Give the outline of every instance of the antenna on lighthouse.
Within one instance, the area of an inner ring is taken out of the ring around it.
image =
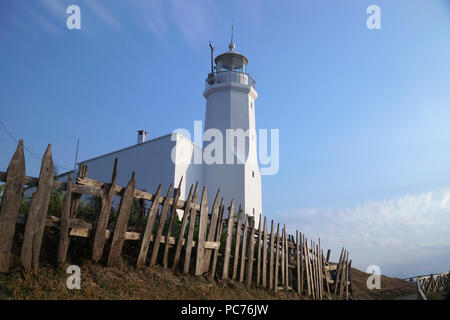
[[[234,51],[235,47],[235,45],[233,41],[234,31],[234,17],[232,20],[231,40],[231,41],[229,45],[229,47],[230,51]]]
[[[213,62],[213,54],[214,48],[211,41],[209,41],[209,45],[211,50],[211,73],[215,72],[214,71]]]

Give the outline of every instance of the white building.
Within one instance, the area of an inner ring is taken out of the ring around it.
[[[240,205],[245,214],[254,218],[255,225],[258,225],[262,211],[261,178],[257,160],[257,154],[255,122],[255,102],[257,95],[254,86],[254,80],[245,71],[248,59],[235,51],[235,45],[231,43],[228,51],[215,58],[215,72],[211,72],[208,76],[203,94],[206,99],[206,109],[204,127],[206,133],[208,129],[214,129],[223,135],[223,160],[212,164],[194,162],[194,153],[203,154],[201,148],[179,133],[170,134],[146,141],[146,131],[139,131],[137,144],[123,149],[80,162],[88,166],[88,174],[90,178],[107,182],[110,181],[115,157],[118,158],[117,184],[126,186],[133,170],[136,174],[136,188],[154,193],[161,183],[163,195],[172,183],[176,188],[183,176],[180,199],[186,199],[191,185],[198,181],[199,187],[206,186],[208,191],[208,201],[211,205],[219,187],[227,207],[235,199],[236,212]],[[227,139],[227,129],[240,129],[248,134],[245,138],[245,148],[242,154],[232,151],[236,141]],[[203,150],[209,150],[208,145],[212,142],[204,141]],[[233,165],[226,161],[227,156],[232,159]],[[172,150],[176,155],[172,161]],[[220,150],[215,150],[215,154]]]

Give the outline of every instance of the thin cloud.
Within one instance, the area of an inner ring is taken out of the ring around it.
[[[197,1],[171,0],[172,8],[172,18],[176,26],[193,49],[198,49],[201,44],[210,39],[212,30],[214,25],[214,15],[216,11],[212,1],[205,1],[201,2]]]
[[[397,267],[403,263],[405,269],[411,268],[410,260],[426,262],[429,256],[438,252],[444,255],[450,253],[450,211],[450,188],[430,192],[408,195],[402,197],[380,201],[367,202],[357,206],[339,209],[320,210],[314,209],[300,210],[279,215],[282,220],[291,232],[301,225],[301,231],[311,238],[321,238],[324,244],[335,247],[344,245],[348,248],[355,261],[363,266],[375,263],[383,264],[385,269],[392,270],[394,255]]]
[[[123,30],[122,29],[122,25],[110,11],[107,6],[102,5],[101,2],[93,0],[89,0],[91,1],[86,1],[85,3],[94,14],[104,23],[109,27],[117,31]]]

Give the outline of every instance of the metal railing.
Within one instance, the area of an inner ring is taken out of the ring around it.
[[[243,85],[251,86],[251,87],[255,88],[255,81],[249,74],[241,72],[235,71],[220,71],[218,72],[210,73],[205,83],[205,90],[217,84],[224,84],[235,83]]]

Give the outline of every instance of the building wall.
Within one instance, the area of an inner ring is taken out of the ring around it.
[[[171,183],[177,189],[182,176],[183,178],[180,195],[180,199],[185,200],[188,192],[191,185],[198,181],[201,186],[202,181],[201,176],[201,168],[197,165],[190,163],[193,156],[194,148],[199,148],[190,141],[178,133],[174,133],[151,140],[95,158],[80,162],[88,166],[88,177],[97,180],[107,182],[111,181],[111,177],[115,158],[118,158],[117,185],[126,186],[131,176],[132,171],[135,171],[136,183],[136,189],[146,191],[151,193],[155,193],[159,185],[162,185],[162,194],[165,196]],[[172,153],[174,153],[175,164],[172,160]]]

